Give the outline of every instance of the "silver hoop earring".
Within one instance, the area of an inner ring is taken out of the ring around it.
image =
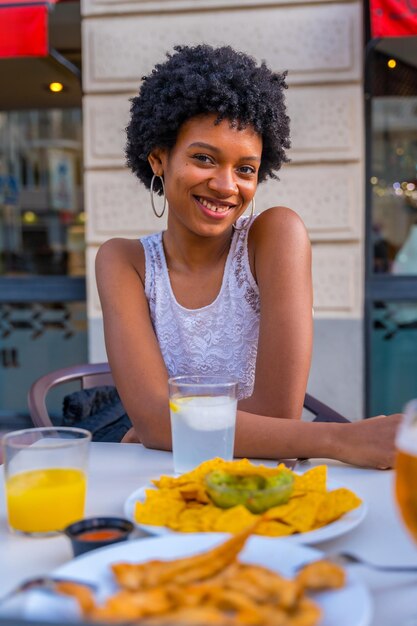
[[[244,226],[240,228],[237,228],[233,223],[233,229],[237,231],[242,231],[246,230],[250,222],[250,221],[254,214],[255,210],[255,198],[253,198],[252,201],[251,206],[251,210],[250,214],[247,219]]]
[[[150,195],[152,208],[154,213],[156,217],[161,218],[164,214],[166,207],[166,202],[167,202],[166,198],[164,182],[163,176],[161,176],[154,174],[151,181],[150,190]],[[163,207],[160,213],[157,212],[154,200],[154,182],[156,178],[160,179],[163,195]]]

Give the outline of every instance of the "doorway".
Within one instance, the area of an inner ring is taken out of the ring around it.
[[[88,360],[85,273],[85,214],[83,202],[83,174],[81,62],[81,23],[79,2],[57,3],[50,13],[49,22],[50,55],[46,57],[0,59],[0,82],[9,87],[0,94],[0,429],[17,428],[30,425],[26,398],[29,387],[34,380],[48,371]],[[50,408],[52,415],[61,413],[61,398],[52,396]],[[52,91],[51,83],[62,85],[60,91]]]
[[[400,412],[407,401],[417,396],[417,37],[379,39],[369,53],[367,59],[367,217],[365,317],[366,323],[366,415],[373,415]]]

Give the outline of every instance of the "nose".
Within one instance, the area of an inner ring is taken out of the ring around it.
[[[222,196],[226,197],[238,193],[239,189],[237,184],[235,178],[233,170],[226,168],[221,168],[211,177],[208,183],[208,187],[213,191]]]

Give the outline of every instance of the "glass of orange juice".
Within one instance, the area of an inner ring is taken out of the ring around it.
[[[83,429],[68,427],[45,427],[33,428],[7,433],[2,440],[4,463],[5,489],[9,528],[14,531],[30,535],[38,535],[55,534],[73,522],[83,517],[86,497],[88,452],[92,433]]]

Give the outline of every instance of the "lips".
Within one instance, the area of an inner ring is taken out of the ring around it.
[[[210,217],[217,219],[221,219],[225,217],[236,205],[215,200],[208,200],[200,196],[194,196],[200,208],[204,214]]]

